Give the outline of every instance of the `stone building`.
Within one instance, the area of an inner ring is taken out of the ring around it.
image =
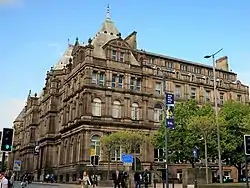
[[[110,132],[124,129],[133,130],[141,130],[149,134],[156,130],[162,118],[163,84],[163,74],[167,74],[167,83],[166,88],[167,92],[175,94],[175,101],[181,101],[191,99],[197,100],[200,104],[207,103],[214,103],[212,67],[206,65],[141,50],[137,48],[136,31],[123,38],[108,14],[100,29],[93,38],[89,39],[87,44],[80,43],[77,37],[74,45],[70,45],[56,65],[47,72],[45,85],[40,95],[33,95],[29,94],[26,105],[14,122],[15,134],[13,151],[9,157],[9,167],[13,169],[13,160],[22,160],[22,172],[33,172],[36,179],[47,172],[53,172],[61,182],[75,180],[80,167],[90,164],[90,150],[101,157],[98,172],[107,169],[107,160],[100,147],[100,137]],[[223,105],[224,101],[231,99],[243,102],[249,102],[249,88],[237,79],[237,74],[229,70],[228,57],[222,57],[216,61],[216,68],[219,104]],[[158,163],[158,154],[149,143],[140,147],[136,154],[142,166],[148,166],[153,163]],[[122,150],[116,155],[112,155],[112,159],[120,164]],[[39,153],[35,156],[34,149],[37,144],[40,148]],[[155,66],[161,67],[161,71],[157,70]],[[173,168],[177,174],[177,168]]]

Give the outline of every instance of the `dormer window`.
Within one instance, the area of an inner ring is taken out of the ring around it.
[[[112,60],[117,61],[117,51],[113,50],[112,51]]]
[[[124,62],[124,52],[120,52],[120,56],[119,59],[120,57],[120,62]]]

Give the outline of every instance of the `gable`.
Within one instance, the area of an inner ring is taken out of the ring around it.
[[[108,46],[113,46],[111,47],[119,48],[127,50],[131,50],[131,49],[127,42],[123,40],[123,39],[119,37],[120,38],[118,38],[111,40],[104,45],[103,47],[104,49]]]

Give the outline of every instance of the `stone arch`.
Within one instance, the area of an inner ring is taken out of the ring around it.
[[[118,96],[114,96],[113,98],[112,96],[112,105],[115,101],[119,101],[121,105],[124,105],[124,101],[123,97]]]
[[[106,101],[102,100],[105,96],[102,94],[93,93],[91,96],[91,102],[93,102],[93,100],[97,98],[101,100],[102,104],[103,103]]]
[[[138,98],[132,98],[131,101],[131,107],[133,103],[137,103],[139,108],[141,108],[143,106],[141,100]]]

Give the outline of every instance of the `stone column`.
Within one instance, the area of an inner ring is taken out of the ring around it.
[[[84,150],[83,154],[84,152],[84,156],[83,160],[85,161],[89,161],[90,159],[89,160],[90,156],[89,158],[90,154],[90,132],[89,131],[85,131],[84,138]]]

